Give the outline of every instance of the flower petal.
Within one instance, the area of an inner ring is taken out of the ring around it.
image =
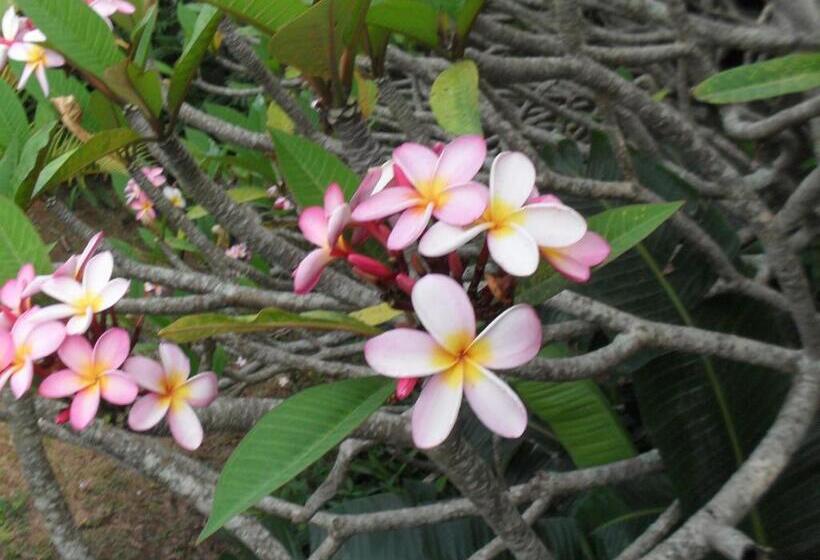
[[[33,365],[31,360],[26,360],[22,366],[11,375],[10,384],[12,392],[16,399],[20,398],[28,391],[31,386],[33,378]]]
[[[511,211],[521,208],[525,203],[532,192],[535,181],[536,174],[534,166],[530,159],[520,152],[501,152],[493,162],[490,174],[490,182],[491,204],[494,215],[502,216]]]
[[[97,382],[76,394],[72,402],[70,409],[70,422],[72,427],[76,430],[82,430],[88,426],[93,420],[99,407],[100,397],[100,388]]]
[[[70,303],[84,297],[84,292],[81,284],[72,278],[68,277],[52,277],[45,282],[42,287],[42,291],[47,295],[61,302]]]
[[[137,431],[144,431],[153,428],[164,417],[168,410],[170,403],[170,399],[160,397],[155,394],[149,394],[137,399],[131,408],[128,418],[128,424],[131,429]]]
[[[0,371],[4,370],[11,362],[15,353],[15,348],[13,340],[9,332],[0,329]]]
[[[45,323],[39,324],[33,329],[27,338],[27,342],[30,346],[30,351],[29,355],[32,360],[37,360],[45,357],[55,352],[62,344],[66,336],[66,329],[62,323],[55,321],[51,321]]]
[[[105,234],[101,231],[97,233],[90,239],[80,255],[76,257],[76,268],[73,273],[80,274],[85,268],[89,260],[94,254],[102,242],[104,235]]]
[[[128,332],[121,328],[112,328],[102,334],[96,343],[93,353],[93,358],[96,365],[103,370],[112,370],[119,369],[130,353],[130,338]]]
[[[528,232],[514,223],[505,227],[492,230],[488,233],[488,248],[494,261],[509,274],[516,276],[528,276],[533,274],[537,269],[540,258],[537,245]]]
[[[432,257],[440,257],[452,252],[467,243],[482,232],[488,230],[491,224],[486,223],[482,223],[472,227],[461,227],[455,226],[442,222],[437,222],[424,234],[419,243],[419,251],[423,256]]]
[[[325,247],[327,243],[328,231],[326,215],[323,209],[318,206],[311,206],[303,210],[299,216],[298,222],[298,226],[306,239],[315,245],[321,247]]]
[[[571,281],[581,283],[587,282],[591,275],[590,267],[574,259],[559,249],[542,248],[542,254],[552,267],[563,276]]]
[[[2,30],[3,38],[9,41],[13,41],[16,38],[19,31],[20,23],[20,19],[17,15],[14,6],[10,6],[4,13],[2,20]]]
[[[433,204],[431,203],[424,206],[418,206],[406,209],[399,217],[394,226],[387,240],[387,249],[395,251],[402,250],[416,241],[422,234],[429,223],[431,217],[433,212]]]
[[[131,379],[144,389],[157,393],[161,393],[164,389],[164,384],[166,375],[161,365],[155,360],[141,356],[134,356],[127,359],[123,365],[122,369],[128,374]]]
[[[470,406],[482,423],[493,432],[506,438],[516,438],[521,436],[526,428],[527,422],[527,410],[518,396],[508,385],[489,370],[477,364],[468,361],[465,369],[464,392]]]
[[[418,185],[431,182],[434,178],[439,158],[434,152],[425,146],[415,143],[408,142],[401,145],[394,150],[393,155],[393,160],[394,164],[401,168],[402,172],[413,185]]]
[[[188,357],[179,346],[171,343],[164,342],[159,345],[158,353],[164,370],[168,377],[178,376],[184,379],[188,378],[190,371],[190,363]]]
[[[437,219],[453,225],[469,225],[483,214],[487,206],[489,198],[489,193],[486,187],[477,183],[468,183],[447,189],[438,198],[434,214]]]
[[[329,215],[327,223],[327,236],[326,243],[331,247],[335,247],[339,237],[345,228],[351,220],[351,212],[350,207],[344,203],[334,209],[332,213]]]
[[[89,306],[83,314],[75,315],[66,323],[65,328],[66,333],[70,335],[77,335],[85,333],[91,325],[93,314],[92,310]]]
[[[88,380],[69,369],[63,369],[52,374],[45,378],[40,384],[38,390],[38,394],[46,398],[55,399],[68,397],[82,390],[89,385]]]
[[[442,443],[450,433],[458,417],[463,391],[463,381],[462,366],[459,364],[454,367],[429,379],[424,386],[412,412],[412,435],[414,443],[418,448],[427,449],[434,447]]]
[[[22,287],[20,282],[16,279],[10,279],[0,289],[0,303],[10,309],[15,310],[19,307],[22,293]]]
[[[138,393],[138,385],[123,372],[116,370],[108,373],[100,377],[100,387],[103,398],[110,403],[123,406],[130,404],[134,401]]]
[[[484,164],[486,153],[486,143],[483,137],[475,135],[467,135],[456,138],[445,146],[439,158],[435,173],[435,179],[447,185],[459,185],[471,181]]]
[[[337,183],[332,183],[325,192],[323,201],[324,203],[324,212],[328,216],[341,205],[345,204],[345,200],[344,195],[340,187]]]
[[[124,297],[130,286],[130,281],[123,278],[115,278],[108,282],[99,294],[101,300],[100,307],[97,311],[105,310],[111,307]]]
[[[318,284],[323,270],[333,259],[327,249],[323,248],[319,248],[312,251],[302,260],[294,271],[293,275],[294,283],[294,292],[298,294],[304,294],[309,292]]]
[[[468,354],[472,360],[487,368],[496,369],[503,369],[512,368],[525,364],[536,356],[541,347],[542,335],[541,323],[533,308],[528,305],[516,305],[506,310],[488,325],[478,336],[468,350]]]
[[[206,407],[218,396],[218,383],[217,376],[212,372],[201,372],[190,379],[184,384],[188,391],[187,400],[188,404],[194,407]]]
[[[83,286],[86,291],[96,294],[101,292],[106,286],[111,278],[113,267],[113,258],[111,252],[108,251],[98,254],[90,258],[83,274]]]
[[[450,277],[438,274],[428,274],[415,283],[411,298],[415,312],[422,324],[430,334],[442,347],[455,354],[459,353],[471,343],[475,336],[475,317],[472,305],[463,287]]]
[[[579,213],[569,207],[557,204],[542,203],[525,206],[518,215],[522,220],[521,225],[529,233],[539,246],[546,247],[565,247],[578,241],[585,235],[587,228],[586,221]]]
[[[359,222],[364,222],[378,220],[398,213],[408,208],[418,205],[421,200],[418,193],[415,189],[408,187],[390,187],[362,201],[352,213],[352,220]]]
[[[83,372],[90,368],[93,361],[93,349],[91,345],[85,337],[75,335],[66,337],[57,351],[58,356],[63,363],[67,367],[75,372]]]
[[[370,367],[380,374],[395,378],[427,376],[444,370],[453,365],[456,360],[454,356],[443,350],[433,337],[423,331],[403,328],[399,328],[384,333],[368,340],[364,349],[365,359]]]
[[[575,260],[588,266],[596,266],[605,261],[611,252],[611,248],[608,242],[600,235],[591,231],[587,231],[583,238],[574,244],[560,249],[560,252],[565,254]]]
[[[196,449],[201,445],[203,438],[203,430],[200,422],[194,411],[189,405],[182,402],[175,402],[171,408],[168,415],[168,421],[172,435],[178,444],[185,449],[191,451]]]

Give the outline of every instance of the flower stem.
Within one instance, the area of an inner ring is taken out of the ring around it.
[[[489,254],[488,244],[486,238],[485,239],[476,263],[474,271],[468,290],[468,294],[471,298],[475,297],[480,282],[483,277],[485,268],[488,260]]]

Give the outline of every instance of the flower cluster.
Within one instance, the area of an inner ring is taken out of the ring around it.
[[[127,183],[124,190],[125,200],[129,208],[135,212],[136,219],[144,225],[150,225],[156,220],[157,214],[153,202],[148,196],[138,185],[132,177]],[[187,203],[180,189],[168,185],[162,167],[143,167],[141,171],[147,180],[156,188],[162,187],[162,194],[175,208],[184,209]]]
[[[2,19],[0,45],[0,71],[4,68],[9,59],[25,63],[18,84],[18,89],[24,88],[31,76],[36,76],[44,95],[48,97],[50,89],[45,69],[60,67],[65,64],[65,58],[59,53],[43,46],[47,39],[41,30],[37,29],[29,18],[19,15],[12,5],[5,12]],[[85,0],[92,10],[105,20],[111,28],[110,17],[116,13],[132,14],[136,10],[132,4],[124,0]]]
[[[130,282],[121,278],[112,278],[113,258],[110,252],[96,253],[103,235],[98,233],[89,242],[82,254],[72,256],[50,275],[36,276],[32,264],[22,266],[16,277],[7,281],[0,290],[0,391],[7,383],[16,398],[21,398],[39,378],[38,394],[49,399],[71,398],[71,406],[58,415],[58,421],[69,422],[76,431],[86,428],[97,414],[102,400],[116,406],[133,405],[128,416],[128,426],[137,431],[151,429],[167,414],[172,436],[184,449],[194,450],[200,445],[203,437],[202,427],[191,407],[207,406],[217,396],[217,378],[212,372],[203,372],[189,379],[190,365],[181,348],[171,344],[161,344],[159,350],[161,364],[151,359],[139,356],[131,356],[132,342],[129,332],[117,325],[116,316],[109,311],[127,292]],[[32,301],[41,294],[58,302],[41,307]]]
[[[365,359],[375,371],[397,379],[396,397],[405,398],[413,392],[418,378],[428,377],[413,411],[413,438],[418,447],[427,448],[440,444],[452,430],[464,395],[478,418],[492,431],[506,437],[519,437],[528,423],[526,411],[518,396],[491,370],[517,367],[529,361],[538,353],[541,341],[541,325],[533,309],[522,304],[505,309],[476,337],[476,315],[485,320],[510,301],[515,278],[535,274],[542,257],[559,273],[571,281],[586,282],[592,268],[609,257],[610,247],[602,237],[588,230],[584,217],[552,195],[538,193],[534,164],[519,152],[502,152],[492,162],[488,187],[474,180],[486,161],[486,143],[480,136],[464,136],[433,148],[407,142],[395,149],[391,160],[369,172],[348,204],[340,188],[334,184],[325,192],[324,207],[308,207],[300,213],[299,226],[306,239],[316,246],[294,270],[294,291],[303,294],[315,288],[325,267],[335,260],[344,260],[359,274],[386,291],[389,299],[401,307],[400,295],[409,296],[413,311],[426,331],[399,328],[371,339],[365,347]],[[484,237],[469,291],[462,287],[461,280],[465,267],[457,250],[480,236]],[[500,272],[479,294],[478,285],[490,257]],[[375,259],[364,243],[374,239],[387,255],[386,261]]]

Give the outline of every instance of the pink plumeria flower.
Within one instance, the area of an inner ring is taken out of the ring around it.
[[[135,8],[133,4],[124,0],[85,0],[89,7],[101,16],[107,19],[117,13],[132,14],[135,12]]]
[[[145,178],[155,187],[159,187],[164,185],[168,182],[165,177],[163,168],[158,166],[152,167],[143,167],[141,171]],[[126,200],[130,202],[130,198],[136,198],[139,192],[141,192],[136,181],[132,178],[127,182],[125,190],[126,196]]]
[[[143,286],[143,290],[145,295],[157,296],[161,296],[165,291],[165,287],[161,285],[146,281]]]
[[[113,258],[110,252],[103,252],[91,258],[86,266],[81,283],[72,278],[64,277],[52,278],[43,284],[42,291],[62,303],[47,307],[40,311],[39,317],[51,319],[69,318],[66,327],[67,333],[71,335],[82,334],[89,328],[93,315],[112,307],[125,295],[131,282],[121,278],[111,279],[113,268]]]
[[[302,211],[299,217],[298,225],[306,239],[318,247],[312,251],[304,258],[293,272],[294,284],[294,291],[298,294],[303,294],[311,291],[317,284],[325,267],[334,260],[340,258],[345,258],[349,252],[349,248],[341,234],[344,229],[351,221],[351,209],[344,199],[344,195],[339,185],[334,183],[325,191],[323,207],[315,206],[309,207]]]
[[[571,281],[583,283],[589,280],[591,273],[591,268],[604,262],[608,257],[611,251],[611,247],[603,237],[591,231],[587,231],[581,239],[574,244],[564,247],[541,247],[541,254],[559,273]],[[562,204],[559,198],[553,195],[543,195],[531,199],[530,203],[538,203],[542,202]]]
[[[20,37],[20,32],[24,18],[18,16],[14,7],[10,6],[4,13],[0,27],[0,31],[2,31],[2,37],[0,37],[0,71],[4,68],[8,61],[8,52],[10,48]]]
[[[239,244],[235,244],[225,250],[225,255],[231,258],[239,260],[243,260],[249,257],[249,252],[246,243],[240,243]]]
[[[141,189],[138,196],[129,203],[129,207],[135,212],[135,218],[141,223],[145,225],[149,225],[155,221],[157,215],[152,201]]]
[[[296,207],[291,200],[284,196],[280,196],[275,199],[273,207],[278,210],[288,211],[293,209]]]
[[[186,201],[180,189],[173,187],[163,187],[163,196],[175,207],[183,210],[186,206]]]
[[[35,278],[35,272],[32,264],[28,263],[20,268],[16,277],[7,281],[0,289],[0,304],[2,304],[4,314],[8,314],[7,319],[14,320],[23,313],[30,307],[30,299],[25,294],[29,285]]]
[[[100,231],[91,238],[80,255],[72,255],[63,263],[50,275],[42,275],[36,276],[33,280],[28,283],[23,292],[22,296],[28,298],[40,292],[44,283],[53,278],[64,277],[80,281],[86,266],[89,260],[96,252],[102,242],[104,237],[104,232]]]
[[[34,362],[55,352],[62,343],[66,335],[64,325],[57,321],[51,321],[39,322],[36,316],[38,308],[32,308],[17,319],[12,328],[10,334],[13,345],[13,357],[10,363],[0,375],[0,390],[10,379],[10,386],[15,398],[19,399],[31,386],[33,378]],[[3,347],[5,343],[0,343],[0,356],[4,352]]]
[[[39,394],[45,398],[57,399],[73,396],[69,414],[71,426],[76,430],[83,430],[92,422],[98,410],[101,398],[113,404],[125,406],[134,402],[138,392],[138,385],[120,368],[130,353],[130,341],[128,333],[123,328],[112,328],[101,335],[93,348],[84,336],[68,336],[58,349],[58,356],[67,368],[51,374],[40,384]]]
[[[412,435],[417,447],[425,449],[439,445],[447,438],[457,419],[463,393],[479,420],[492,431],[504,437],[516,438],[522,434],[527,424],[527,412],[521,400],[509,386],[493,373],[490,369],[508,369],[522,365],[537,355],[541,342],[541,328],[539,318],[529,305],[517,305],[508,309],[493,321],[477,337],[474,311],[466,293],[460,284],[445,275],[429,274],[415,283],[411,298],[416,315],[428,332],[404,328],[396,329],[370,339],[365,346],[365,360],[378,373],[394,378],[429,377],[413,409],[412,418]]]
[[[49,85],[45,69],[63,66],[65,62],[63,55],[37,44],[45,41],[45,36],[38,30],[27,31],[23,36],[22,40],[11,45],[8,51],[8,57],[13,60],[24,62],[25,65],[18,84],[18,89],[23,89],[31,76],[35,75],[45,96],[49,97]]]
[[[145,431],[155,426],[167,413],[171,434],[180,446],[191,451],[199,447],[203,439],[203,430],[198,418],[192,408],[206,407],[216,398],[218,391],[217,376],[212,372],[203,372],[189,379],[190,365],[188,358],[177,345],[162,342],[159,346],[159,355],[161,364],[151,359],[139,356],[129,358],[126,362],[124,368],[135,382],[149,392],[144,396],[138,398],[130,412],[128,420],[129,426],[136,431]]]
[[[494,261],[509,274],[516,276],[528,276],[536,272],[539,262],[539,247],[560,248],[569,246],[579,241],[586,232],[586,223],[583,217],[574,210],[559,203],[551,202],[526,203],[532,192],[535,182],[535,169],[531,161],[523,154],[516,152],[505,152],[498,155],[493,162],[490,178],[490,202],[485,213],[477,223],[468,227],[458,227],[442,222],[437,223],[425,234],[418,247],[422,255],[430,257],[442,256],[455,250],[486,230],[489,251]]]
[[[393,152],[393,166],[401,171],[412,186],[396,186],[382,190],[360,204],[353,213],[353,220],[360,222],[379,220],[401,212],[387,241],[387,247],[391,250],[401,250],[412,244],[422,235],[432,216],[443,222],[456,226],[467,225],[479,217],[485,211],[488,196],[486,187],[471,181],[483,164],[486,153],[485,140],[479,136],[462,136],[449,143],[443,150],[440,156],[425,146],[413,143],[404,143]]]

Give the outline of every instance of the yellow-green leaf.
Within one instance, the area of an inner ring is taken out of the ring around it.
[[[479,106],[478,70],[474,62],[469,60],[462,60],[452,65],[441,73],[433,83],[430,94],[430,105],[438,123],[446,131],[454,135],[467,134],[482,134]]]

